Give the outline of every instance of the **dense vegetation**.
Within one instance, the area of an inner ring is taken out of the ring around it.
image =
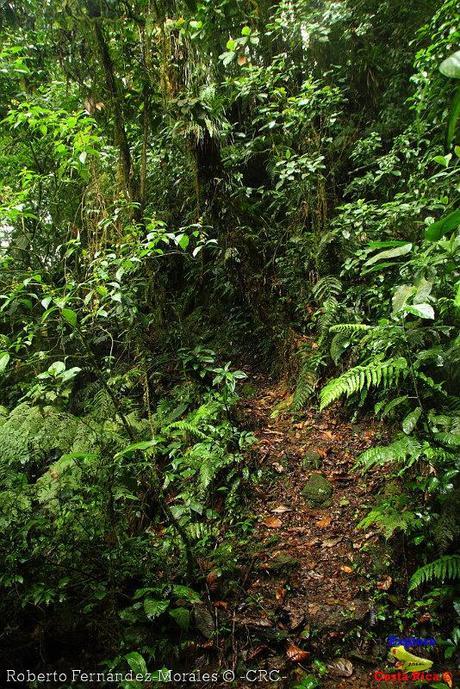
[[[1,641],[3,666],[39,668],[86,659],[89,667],[157,668],[183,662],[193,640],[214,622],[206,607],[207,561],[225,577],[238,579],[238,553],[250,537],[252,522],[245,514],[254,482],[263,481],[263,468],[250,466],[254,437],[238,410],[238,397],[252,392],[245,376],[253,371],[287,379],[294,392],[290,412],[295,420],[313,405],[322,410],[335,403],[341,415],[381,418],[391,441],[357,457],[357,472],[383,467],[392,485],[378,497],[360,527],[379,529],[399,559],[402,547],[410,563],[406,587],[409,616],[426,597],[451,639],[448,656],[460,638],[456,623],[454,583],[460,576],[459,536],[460,360],[460,207],[460,64],[457,1],[329,0],[200,0],[44,0],[3,2],[0,17],[0,376],[1,615],[7,624]]]

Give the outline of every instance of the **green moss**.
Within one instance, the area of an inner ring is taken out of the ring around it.
[[[321,456],[318,452],[314,451],[307,451],[302,459],[302,463],[305,468],[320,469],[322,465],[323,461]]]
[[[313,474],[306,483],[302,491],[302,495],[306,498],[307,504],[311,507],[325,507],[331,504],[331,498],[333,491],[332,484],[321,474]]]

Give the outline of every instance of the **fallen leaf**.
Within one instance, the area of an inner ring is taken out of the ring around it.
[[[353,573],[353,569],[349,566],[348,566],[344,565],[346,566],[341,566],[340,569],[341,571],[346,573],[349,574]]]
[[[341,677],[350,677],[353,673],[353,664],[348,659],[342,658],[338,658],[338,659],[329,664],[328,663],[328,668],[332,674]]]
[[[282,521],[277,517],[266,517],[262,522],[266,527],[271,528],[278,528],[282,526]]]
[[[392,584],[392,578],[391,576],[387,576],[380,580],[377,584],[377,589],[384,591],[388,591]]]
[[[238,56],[238,61],[237,59],[238,65],[242,66],[242,65],[246,64],[247,60],[246,56],[242,55]]]
[[[220,600],[213,602],[214,607],[221,609],[227,610],[229,606],[228,602]]]
[[[310,652],[304,650],[292,643],[287,649],[286,654],[288,659],[296,663],[301,663],[308,659],[310,655]]]
[[[245,660],[250,661],[254,659],[263,653],[268,650],[268,648],[265,644],[261,644],[252,650],[248,652],[248,653]]]
[[[272,465],[273,469],[279,474],[285,473],[286,471],[286,470],[281,464],[277,462],[273,462]]]
[[[305,620],[305,613],[302,611],[289,610],[288,613],[289,617],[289,621],[288,628],[291,632],[299,629],[303,624]]]
[[[217,579],[219,575],[215,570],[211,570],[206,577],[206,582],[210,590],[210,591],[214,591],[217,587]]]
[[[214,647],[214,642],[211,638],[210,640],[206,641],[203,643],[198,645],[199,648],[204,649],[210,649]]]
[[[281,514],[292,511],[291,509],[284,505],[279,505],[279,506],[271,510],[271,512],[277,514]]]
[[[324,528],[328,527],[331,523],[332,519],[333,518],[329,516],[319,520],[316,522],[316,526],[320,528]]]
[[[286,595],[286,589],[282,588],[284,587],[280,587],[276,590],[275,595],[275,597],[278,602],[283,602]]]
[[[240,619],[239,618],[239,622],[244,625],[251,627],[261,628],[273,628],[273,623],[267,618],[256,618],[244,617]]]
[[[327,548],[333,547],[334,546],[338,544],[342,539],[341,537],[336,537],[338,538],[328,539],[322,541],[322,545]]]

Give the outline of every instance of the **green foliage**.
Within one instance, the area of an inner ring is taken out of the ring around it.
[[[306,349],[302,354],[301,368],[297,378],[297,382],[292,405],[293,412],[298,412],[305,407],[307,403],[311,400],[319,381],[319,370],[325,361],[320,351]]]
[[[393,539],[401,531],[434,558],[457,548],[458,525],[449,508],[458,488],[460,323],[459,162],[458,9],[456,0],[437,3],[282,1],[277,3],[221,2],[92,2],[27,0],[5,4],[0,25],[0,499],[2,506],[2,614],[8,621],[7,642],[49,666],[49,630],[74,639],[92,654],[106,648],[116,667],[143,671],[159,659],[174,660],[192,644],[203,585],[200,562],[236,567],[230,532],[239,516],[243,486],[252,479],[247,451],[254,438],[239,427],[238,388],[246,373],[229,363],[229,359],[264,372],[291,372],[294,351],[300,364],[292,410],[299,413],[319,397],[321,411],[341,397],[349,398],[341,414],[378,414],[393,427],[394,439],[361,455],[356,467],[396,474],[401,490],[365,518]]]
[[[460,579],[460,555],[446,555],[420,568],[413,574],[411,579],[409,589],[412,590],[427,582],[437,579],[443,582],[450,579]]]
[[[372,361],[369,364],[357,366],[347,371],[339,377],[328,382],[326,386],[320,391],[321,403],[320,408],[323,409],[343,395],[349,396],[366,389],[382,386],[386,389],[397,386],[400,378],[407,375],[407,362],[404,357],[382,360],[381,356]]]
[[[421,521],[413,510],[409,507],[410,501],[407,495],[399,495],[389,499],[384,499],[374,508],[358,523],[358,528],[367,529],[373,525],[379,529],[387,540],[391,538],[397,531],[407,532],[413,530]]]
[[[402,435],[387,446],[380,446],[372,447],[360,455],[355,466],[363,471],[367,471],[376,466],[383,465],[390,462],[405,468],[410,467],[421,455],[423,450],[420,442],[415,438],[406,435]]]

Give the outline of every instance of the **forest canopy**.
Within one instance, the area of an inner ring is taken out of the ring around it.
[[[369,668],[389,665],[380,645],[388,635],[441,638],[424,661],[450,672],[459,653],[460,287],[460,21],[457,0],[176,0],[3,0],[0,9],[0,608],[5,627],[0,640],[0,669],[67,672],[78,666],[90,671],[218,670],[275,667],[283,676],[267,686],[307,689],[337,687],[337,677],[351,677],[349,687],[367,687]],[[347,597],[345,627],[335,625],[330,594],[314,592],[321,585]],[[70,676],[58,686],[148,686],[134,680],[83,682]],[[403,644],[394,655],[401,669],[412,668]],[[452,686],[447,676],[434,687]]]

